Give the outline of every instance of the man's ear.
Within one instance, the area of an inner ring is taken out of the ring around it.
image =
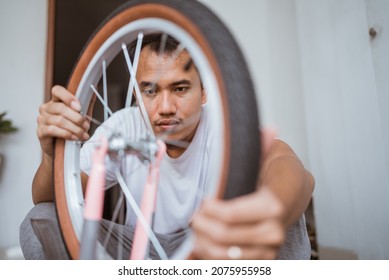
[[[204,88],[202,88],[201,95],[202,93],[201,101],[202,105],[206,104],[207,100],[207,94]]]
[[[136,106],[139,106],[138,101],[137,99],[135,89],[133,92],[133,97],[132,104],[130,105],[136,104]]]

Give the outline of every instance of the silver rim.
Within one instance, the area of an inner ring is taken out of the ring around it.
[[[86,114],[93,92],[90,88],[91,85],[96,85],[103,75],[103,69],[101,66],[104,62],[107,66],[117,55],[121,55],[121,46],[123,43],[127,45],[136,39],[139,32],[146,33],[159,32],[166,33],[173,36],[180,42],[190,54],[200,74],[204,86],[207,90],[208,106],[212,106],[212,122],[219,125],[212,126],[218,130],[215,134],[217,137],[218,149],[211,151],[219,155],[215,157],[218,160],[211,165],[213,169],[208,172],[213,175],[211,183],[208,187],[211,191],[212,196],[216,190],[216,186],[220,186],[222,152],[224,148],[223,136],[225,127],[219,91],[214,74],[204,54],[199,46],[189,34],[180,27],[173,23],[162,19],[154,18],[148,18],[132,22],[122,27],[106,40],[94,56],[87,68],[78,87],[76,94],[82,105],[82,113]],[[84,203],[81,185],[79,161],[81,144],[73,141],[66,141],[64,153],[65,194],[71,220],[73,227],[78,239],[80,240],[83,222],[83,208]],[[191,251],[191,238],[188,238],[172,258],[179,259],[184,258]],[[102,254],[98,258],[108,258],[108,254],[104,255],[104,250],[97,250]]]

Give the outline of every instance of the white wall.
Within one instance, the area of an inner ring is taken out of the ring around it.
[[[219,0],[204,0],[225,22],[236,36],[248,59],[258,91],[263,123],[277,125],[280,135],[292,146],[315,176],[316,182],[314,201],[318,240],[321,258],[389,259],[389,253],[389,202],[389,94],[389,54],[388,24],[389,4],[387,0],[294,0],[227,1]],[[370,40],[367,32],[372,25],[381,31],[375,40]]]
[[[382,119],[382,130],[384,139],[384,143],[389,143],[389,110],[388,112],[389,104],[389,81],[388,77],[389,71],[389,57],[388,53],[389,47],[389,16],[388,18],[389,10],[389,1],[385,0],[366,0],[367,21],[369,28],[374,28],[379,34],[371,42],[371,50],[374,70],[378,102],[380,110],[380,115]],[[385,144],[385,149],[387,174],[389,174],[389,145]]]
[[[296,24],[295,7],[294,1],[286,0],[273,1],[269,0],[244,0],[236,1],[214,0],[203,0],[202,2],[214,11],[223,21],[235,36],[245,55],[252,74],[258,97],[262,126],[273,126],[277,128],[280,137],[287,141],[300,156],[305,165],[309,165],[307,152],[304,103],[301,80],[300,62]]]
[[[389,30],[388,20],[389,6],[386,1],[371,1],[367,7],[364,0],[314,0],[297,1],[297,17],[301,51],[302,71],[306,109],[310,164],[316,179],[316,188],[314,196],[320,258],[389,259],[389,214],[388,123],[388,35],[384,33]],[[370,22],[383,26],[383,34],[372,41],[369,37]]]
[[[43,100],[44,88],[47,6],[46,0],[0,0],[0,36],[1,40],[0,49],[0,112],[7,111],[7,115],[19,129],[17,133],[10,135],[0,136],[0,152],[5,155],[5,160],[0,177],[0,248],[14,246],[19,244],[19,225],[26,214],[32,206],[31,193],[31,181],[40,160],[40,149],[35,132],[38,109]]]

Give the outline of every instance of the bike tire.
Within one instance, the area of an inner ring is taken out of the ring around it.
[[[134,0],[126,3],[113,12],[100,26],[88,41],[77,62],[69,79],[67,89],[75,94],[89,64],[98,50],[111,35],[126,24],[141,19],[156,18],[165,20],[173,23],[186,31],[198,44],[208,60],[215,75],[220,92],[225,124],[224,144],[225,148],[222,172],[216,196],[225,199],[229,199],[255,191],[260,161],[260,151],[259,116],[254,88],[248,68],[241,50],[233,36],[228,29],[214,13],[204,5],[196,1],[178,0]],[[65,158],[66,140],[56,139],[55,149],[54,174],[55,201],[61,231],[67,248],[71,258],[77,259],[79,254],[80,242],[79,234],[75,228],[71,216],[70,203],[71,197],[67,194],[65,177],[70,176],[66,168]]]

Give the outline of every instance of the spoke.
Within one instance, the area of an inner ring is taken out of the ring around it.
[[[124,226],[119,228],[118,238],[118,242],[119,244],[123,244],[124,228]],[[120,215],[118,222],[123,225],[125,224],[125,215],[124,210],[125,209],[121,208],[119,213]],[[119,246],[117,247],[119,247],[117,253],[117,259],[123,259],[123,245]],[[121,197],[124,197],[124,195],[121,191]]]
[[[159,138],[167,144],[167,145],[174,146],[181,148],[185,148],[186,150],[190,144],[189,142],[185,141],[178,140],[164,139],[164,137]]]
[[[88,115],[85,115],[84,117],[91,122],[99,126],[100,125],[104,124],[103,123],[96,119]]]
[[[128,188],[121,174],[118,169],[115,169],[115,174],[118,180],[118,182],[126,198],[130,204],[136,215],[138,219],[141,223],[143,227],[144,227],[149,239],[153,245],[161,259],[163,260],[168,258],[161,245],[142,213],[136,202]]]
[[[117,132],[116,127],[113,128],[107,125],[107,124],[100,121],[90,116],[86,115],[85,114],[85,118],[91,122],[97,125],[98,126],[100,126],[107,130],[108,130],[112,133],[113,133]],[[88,140],[84,142],[89,142],[89,140]]]
[[[107,81],[106,67],[106,63],[105,59],[102,63],[103,81],[103,94],[104,100],[106,105],[108,106],[104,107],[104,120],[107,120],[108,118],[108,110],[107,112],[106,108],[109,108],[108,103],[108,98]]]
[[[123,202],[124,197],[122,191],[118,200],[118,201],[114,210],[114,212],[111,221],[113,223],[110,223],[107,234],[104,241],[103,246],[105,248],[107,248],[108,242],[112,232],[114,224],[115,224],[115,220],[116,220],[119,214],[120,208],[121,210],[121,205]]]
[[[110,116],[111,115],[113,114],[111,110],[110,109],[107,104],[98,92],[96,88],[95,89],[94,85],[90,85],[90,86],[92,90],[98,98],[104,107],[104,110],[108,112]]]
[[[140,91],[139,86],[136,80],[136,69],[133,67],[128,51],[127,47],[123,42],[122,47],[123,51],[129,72],[130,72],[130,81],[132,82],[135,89],[135,93],[137,98],[141,113],[143,119],[152,136],[155,137],[154,131],[153,130],[149,119],[147,113]],[[184,46],[181,44],[179,44],[173,54],[169,63],[169,65],[172,65],[177,57],[179,56],[184,49]],[[166,41],[168,36],[165,32],[161,37],[161,41],[159,51],[160,55],[162,55],[166,45]],[[160,70],[155,80],[158,81],[164,72]],[[142,33],[141,37],[144,38]],[[139,63],[136,61],[136,65]],[[139,36],[138,39],[139,41]],[[134,61],[135,63],[135,58]]]
[[[115,133],[115,128],[110,127],[107,125],[92,117],[88,115],[84,115],[85,118],[91,122],[108,130],[112,133]],[[93,141],[89,139],[89,140],[84,141],[78,140],[75,141],[79,144],[86,144],[101,143],[101,141],[99,140],[93,140]]]
[[[169,64],[167,64],[167,67],[169,67],[173,64],[175,60],[181,53],[185,48],[184,47],[181,43],[180,43],[175,50],[171,56],[171,58],[169,62]],[[161,41],[159,51],[159,56],[157,57],[161,58],[163,54],[164,49],[166,45],[167,36],[169,36],[165,33],[164,33],[161,38]],[[158,74],[155,80],[156,81],[158,81],[161,77],[163,75],[163,71],[161,68],[159,71],[158,69]]]
[[[117,182],[113,182],[107,186],[105,186],[105,191],[106,191],[113,187],[117,184]]]
[[[159,52],[159,56],[161,56],[163,53],[166,46],[166,42],[168,37],[168,34],[167,33],[163,33],[161,37]]]
[[[151,125],[151,123],[148,117],[146,109],[143,102],[138,84],[136,80],[134,69],[133,69],[130,58],[126,45],[123,42],[122,47],[127,65],[128,69],[130,73],[130,77],[133,82],[135,89],[135,91],[140,109],[141,114],[146,126],[153,137],[155,137],[155,135]]]
[[[144,37],[143,33],[139,33],[135,52],[133,64],[134,74],[136,74],[139,62],[139,58],[142,44],[143,38]],[[130,107],[132,103],[133,92],[134,88],[134,84],[132,79],[130,79],[128,90],[127,92],[126,107]]]
[[[109,225],[109,227],[102,247],[106,249],[110,238],[113,232],[113,228],[116,223],[117,218],[120,225],[124,224],[123,214],[123,210],[122,206],[124,198],[123,192],[120,192],[120,195],[115,207],[114,212],[112,216],[111,222]],[[117,254],[116,259],[123,259],[123,234],[124,236],[123,230],[124,232],[123,226],[119,226],[118,230],[117,231],[117,245],[118,243]],[[106,191],[110,186],[118,184],[115,182],[106,188]]]
[[[118,234],[118,244],[120,244],[120,246],[118,245],[117,251],[117,255],[116,259],[119,260],[123,259],[123,250],[124,252],[123,246],[124,248],[123,244],[124,228],[125,227],[119,227]],[[122,208],[120,212],[124,211],[122,210]]]

